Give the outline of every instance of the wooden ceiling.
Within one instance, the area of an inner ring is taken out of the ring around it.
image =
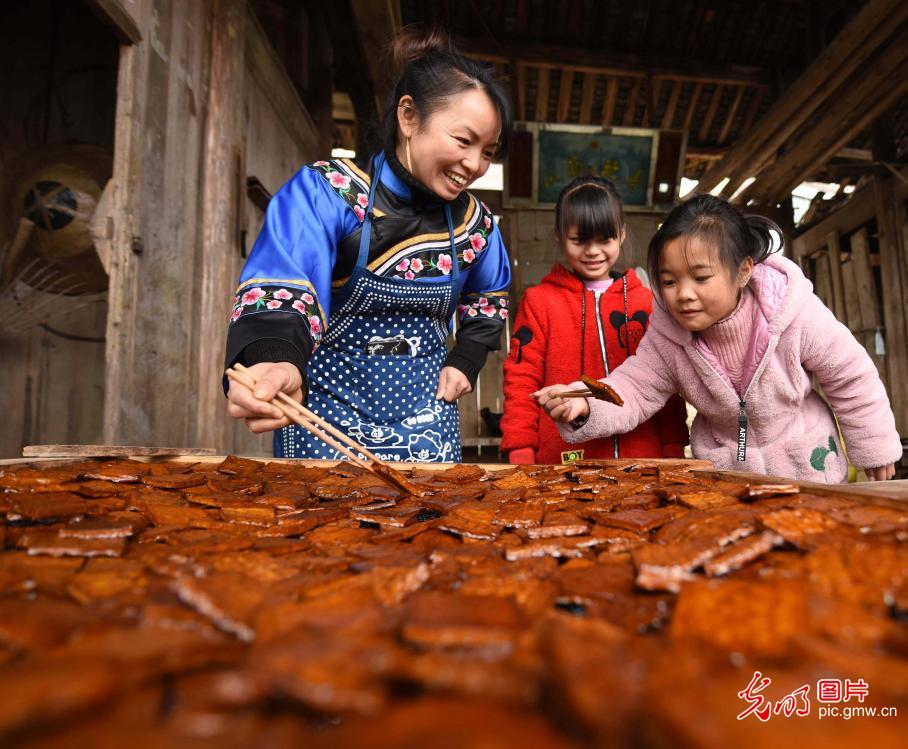
[[[863,0],[551,0],[399,0],[402,23],[425,22],[439,25],[451,32],[460,48],[471,56],[493,62],[509,80],[518,119],[562,123],[687,129],[689,134],[685,176],[698,178],[723,159],[729,148],[753,132],[791,84],[812,65],[849,21],[869,3]]]

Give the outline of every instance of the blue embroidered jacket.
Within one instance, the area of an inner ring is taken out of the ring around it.
[[[307,363],[331,321],[332,290],[342,287],[354,269],[372,175],[369,171],[348,160],[328,160],[306,165],[271,199],[263,226],[241,275],[228,330],[226,366],[239,361],[247,366],[262,361],[291,361],[305,374]],[[499,349],[500,332],[508,313],[509,262],[501,236],[489,208],[465,191],[451,205],[459,270],[459,329],[456,343],[444,364],[462,370],[473,384],[490,351]],[[444,203],[406,172],[393,154],[388,154],[373,208],[373,229],[367,268],[378,275],[428,283],[449,280],[452,266],[449,232],[444,214]]]

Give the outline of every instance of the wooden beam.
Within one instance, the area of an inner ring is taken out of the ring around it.
[[[724,144],[727,140],[745,90],[745,86],[737,86],[737,91],[720,132],[718,140],[718,144]]]
[[[634,125],[638,98],[643,79],[637,77],[633,83],[632,88],[622,120],[622,125],[626,127]]]
[[[517,107],[517,111],[515,119],[520,120],[527,119],[526,104],[526,67],[514,58],[511,70],[516,72],[514,74],[516,82],[516,96],[513,101]]]
[[[142,34],[137,19],[135,7],[135,3],[128,0],[87,0],[88,6],[105,22],[113,27],[121,41],[133,44],[139,43],[142,39]]]
[[[701,142],[706,142],[714,120],[721,99],[724,92],[724,86],[716,86],[709,104],[698,134],[698,140]]]
[[[564,123],[568,120],[571,96],[573,84],[574,72],[565,69],[562,73],[559,88],[559,94],[556,115],[557,122]]]
[[[836,38],[798,79],[778,99],[757,128],[753,129],[750,136],[739,141],[724,160],[710,168],[701,177],[701,188],[709,191],[725,178],[729,178],[728,191],[735,191],[742,181],[762,168],[793,135],[803,127],[818,107],[832,95],[892,34],[908,16],[908,4],[898,0],[870,0]]]
[[[787,151],[758,173],[756,181],[738,195],[735,201],[744,203],[758,196],[768,202],[788,193],[806,176],[818,168],[874,121],[877,116],[908,90],[908,61],[905,57],[903,44],[908,44],[908,25],[895,44],[882,48],[867,71],[858,74],[843,86],[843,90],[830,101],[803,132],[803,137],[790,142]]]
[[[691,95],[685,115],[682,129],[689,131],[697,108],[704,84],[701,82],[697,82]]]
[[[614,117],[618,90],[620,82],[620,78],[606,78],[606,85],[607,89],[604,98],[601,120],[602,126],[612,126],[614,123]]]
[[[648,73],[645,80],[647,90],[646,111],[644,120],[647,124],[647,127],[653,128],[657,127],[656,118],[656,110],[661,92],[662,80],[653,76]]]
[[[350,7],[353,14],[354,28],[358,35],[372,84],[377,111],[384,112],[386,98],[393,82],[390,69],[386,62],[386,52],[389,39],[393,38],[402,25],[399,0],[383,0],[379,3],[372,0],[350,0]],[[507,59],[501,61],[506,63]]]
[[[319,132],[297,90],[290,80],[278,56],[254,14],[250,10],[245,16],[246,32],[242,35],[245,40],[244,63],[250,75],[256,80],[263,90],[268,91],[274,108],[286,125],[287,130],[302,148],[307,148],[311,142],[318,142]]]
[[[746,136],[749,134],[754,123],[761,104],[765,97],[768,87],[758,85],[755,89],[743,121],[740,133]]]
[[[466,36],[460,35],[455,37],[455,42],[461,51],[471,57],[491,61],[513,57],[538,67],[561,68],[569,67],[576,71],[622,76],[644,76],[646,71],[661,78],[722,83],[733,85],[739,83],[770,84],[771,78],[767,69],[750,66],[730,65],[718,65],[686,58],[668,58],[651,55],[620,54],[595,51],[576,47],[529,43],[502,42],[496,45],[496,52],[489,52],[488,40],[478,35]]]
[[[537,122],[545,122],[547,119],[550,78],[550,70],[546,68],[538,68],[537,87],[537,92],[535,118]]]
[[[583,75],[583,80],[581,98],[579,117],[579,123],[587,125],[591,123],[591,114],[594,95],[596,75],[588,72]]]
[[[671,90],[664,114],[663,115],[661,125],[662,129],[671,129],[681,90],[684,85],[682,81],[670,81]]]

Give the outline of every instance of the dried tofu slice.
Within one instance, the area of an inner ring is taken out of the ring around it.
[[[587,387],[593,395],[595,399],[605,401],[619,406],[623,406],[624,402],[620,395],[609,385],[599,380],[593,378],[587,375],[582,375],[581,380]]]

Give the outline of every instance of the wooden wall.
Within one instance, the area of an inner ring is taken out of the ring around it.
[[[324,154],[328,144],[313,122],[244,0],[83,0],[105,22],[118,50],[116,90],[112,100],[113,175],[96,218],[98,250],[110,277],[106,315],[95,310],[90,321],[107,343],[89,345],[49,339],[46,334],[12,344],[0,342],[4,361],[25,361],[0,399],[0,407],[17,414],[3,428],[0,456],[16,456],[25,443],[70,442],[212,447],[221,452],[270,452],[270,437],[254,437],[227,416],[221,381],[227,321],[244,250],[251,247],[264,215],[247,196],[246,175],[254,175],[272,194],[304,163]]]
[[[907,169],[897,175],[877,176],[837,211],[793,240],[794,255],[814,284],[816,293],[865,347],[873,360],[887,389],[899,432],[903,438],[908,438],[908,194]]]
[[[210,446],[221,452],[267,452],[270,438],[252,436],[226,415],[221,380],[227,319],[242,258],[242,237],[251,245],[261,219],[246,197],[246,177],[251,169],[270,190],[276,190],[300,164],[317,156],[319,144],[315,127],[243,0],[210,0],[192,3],[146,0],[144,12],[136,16],[146,42],[122,48],[114,181],[120,189],[111,213],[118,223],[111,255],[111,314],[108,321],[105,440],[120,443]]]

